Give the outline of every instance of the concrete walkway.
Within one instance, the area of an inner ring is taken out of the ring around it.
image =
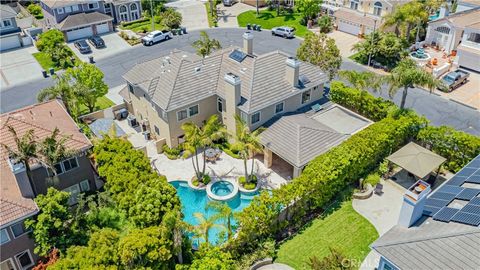
[[[204,3],[206,1],[192,0],[173,0],[165,4],[165,6],[174,8],[181,13],[182,17],[182,26],[186,27],[188,31],[199,29],[205,29],[209,28],[208,24],[208,20],[206,10]]]
[[[287,265],[279,263],[274,263],[272,264],[263,266],[257,269],[260,270],[293,270],[293,268]]]
[[[238,27],[237,16],[242,13],[249,10],[256,10],[256,8],[252,6],[241,3],[237,3],[232,6],[228,7],[227,7],[222,4],[217,5],[218,19],[218,27],[220,27],[233,28]]]
[[[373,224],[380,236],[382,235],[392,228],[397,223],[403,200],[404,189],[400,186],[388,180],[383,183],[383,193],[381,196],[374,194],[369,199],[363,200],[353,200],[352,204],[354,209],[371,223]],[[378,262],[380,257],[376,252],[372,250],[362,263],[360,269],[365,270],[371,270],[378,266]]]

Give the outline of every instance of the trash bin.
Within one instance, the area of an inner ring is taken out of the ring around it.
[[[183,34],[182,29],[179,28],[177,29],[178,35],[182,35]]]
[[[47,79],[48,75],[46,70],[42,70],[42,74],[45,79],[46,77]]]
[[[250,23],[247,23],[247,30],[251,30],[251,26]]]
[[[257,25],[255,24],[253,24],[252,29],[255,30],[257,29]]]
[[[182,29],[183,34],[187,34],[186,27],[182,27],[181,29]]]
[[[55,73],[55,72],[54,68],[50,68],[49,71],[50,75],[54,75]]]
[[[261,25],[258,25],[257,27],[257,31],[261,31]]]
[[[90,64],[94,64],[95,62],[94,61],[94,57],[92,56],[90,56],[88,57],[89,61]]]

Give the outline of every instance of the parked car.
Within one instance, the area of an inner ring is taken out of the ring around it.
[[[231,6],[237,2],[236,0],[223,0],[223,5],[226,6]]]
[[[272,35],[281,36],[285,38],[293,38],[295,34],[295,29],[291,27],[283,26],[279,27],[276,27],[272,28]]]
[[[444,92],[450,92],[467,82],[467,79],[471,73],[458,69],[456,71],[450,72],[444,76],[441,80],[443,84],[438,87],[438,89]]]
[[[98,49],[99,48],[103,48],[105,47],[105,43],[103,39],[99,36],[92,36],[88,38],[89,43],[93,46]]]
[[[155,31],[151,32],[141,39],[143,44],[146,45],[152,45],[157,42],[170,39],[174,36],[173,35],[170,31],[166,30],[161,30],[163,31]]]
[[[74,45],[82,54],[91,53],[91,49],[86,40],[79,40],[74,42]]]

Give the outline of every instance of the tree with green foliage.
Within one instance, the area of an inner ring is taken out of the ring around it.
[[[59,30],[55,29],[51,29],[39,35],[36,44],[36,46],[39,51],[43,51],[47,52],[65,43],[63,33]]]
[[[352,70],[343,70],[339,72],[339,77],[345,80],[352,86],[357,89],[362,90],[371,89],[375,91],[379,90],[381,86],[381,78],[374,73],[369,71],[363,71],[363,72]]]
[[[50,57],[55,64],[57,66],[63,68],[67,68],[75,66],[74,65],[74,61],[73,63],[72,58],[74,55],[72,51],[67,45],[63,44],[59,44],[59,45],[53,48],[47,50],[46,53],[48,53]]]
[[[42,165],[47,169],[48,175],[55,179],[58,173],[55,167],[55,165],[69,157],[75,154],[75,152],[67,148],[66,144],[69,139],[69,137],[61,135],[59,129],[55,128],[50,135],[45,137],[44,139],[39,142],[38,146],[39,160]]]
[[[73,88],[70,84],[70,78],[64,74],[56,74],[54,77],[55,81],[55,85],[42,89],[38,94],[36,99],[40,102],[45,102],[43,101],[59,98],[61,99],[66,109],[69,114],[75,116],[79,116],[74,112],[76,107],[75,105],[76,99],[73,93]]]
[[[428,14],[427,10],[423,4],[420,1],[416,0],[415,1],[411,1],[404,4],[395,8],[393,12],[389,14],[384,17],[384,22],[382,26],[383,29],[394,26],[397,30],[397,32],[401,32],[406,40],[411,40],[410,33],[414,26],[422,22],[428,21]]]
[[[340,52],[335,43],[334,39],[329,37],[323,33],[317,34],[312,33],[308,33],[298,49],[297,50],[297,57],[301,60],[305,61],[317,66],[325,72],[328,76],[331,81],[337,74],[342,62],[342,58]]]
[[[317,23],[321,33],[327,33],[331,31],[333,27],[332,24],[332,20],[330,16],[326,15],[323,16],[322,16],[318,19]]]
[[[66,71],[67,76],[69,76],[73,82],[74,93],[80,103],[84,105],[88,108],[89,112],[93,112],[95,110],[95,106],[97,99],[105,95],[108,91],[108,87],[103,80],[104,76],[103,72],[99,68],[92,64],[82,62],[81,64],[74,68],[71,68]]]
[[[406,98],[408,93],[408,89],[417,86],[425,87],[431,91],[440,84],[440,81],[433,76],[433,75],[422,68],[418,66],[414,60],[409,58],[404,58],[391,72],[391,73],[383,78],[384,80],[389,86],[388,91],[391,98],[401,88],[403,89],[401,102],[400,109],[404,109],[405,107]]]
[[[41,9],[40,5],[31,3],[27,7],[28,12],[33,15],[36,19],[43,19],[42,7]]]
[[[179,12],[172,8],[167,8],[165,11],[160,14],[161,20],[162,25],[163,25],[169,29],[174,29],[179,28],[182,22],[182,16]]]
[[[405,50],[408,44],[402,39],[397,36],[393,33],[384,33],[377,31],[366,36],[362,42],[355,43],[352,47],[352,51],[357,52],[357,59],[362,63],[367,64],[369,56],[371,56],[371,59],[383,64],[389,67],[395,66],[398,61],[404,56]]]
[[[196,49],[197,54],[203,58],[204,58],[209,55],[216,50],[218,50],[222,48],[220,43],[218,40],[214,39],[210,39],[208,35],[205,31],[201,31],[200,34],[200,39],[193,42],[192,46]]]
[[[41,194],[36,197],[35,201],[39,209],[39,214],[32,219],[26,221],[25,225],[27,229],[33,229],[33,238],[36,244],[35,253],[46,257],[52,248],[57,248],[63,252],[70,246],[76,244],[80,244],[84,241],[85,236],[82,232],[82,230],[72,223],[73,216],[69,209],[69,202],[70,194],[67,192],[59,191],[54,188],[49,188],[46,195]]]
[[[27,130],[24,134],[20,136],[17,132],[12,126],[7,124],[6,127],[12,136],[14,143],[14,147],[13,147],[2,142],[0,143],[2,147],[8,153],[8,157],[16,161],[24,164],[27,176],[31,184],[32,180],[30,162],[38,160],[38,148],[37,143],[33,129]]]
[[[321,260],[315,256],[311,257],[308,263],[312,270],[351,270],[355,269],[354,264],[343,255],[343,253],[338,250],[334,248],[330,248],[330,254]]]
[[[320,11],[320,6],[322,2],[322,0],[298,0],[296,1],[295,2],[295,6],[297,9],[302,15],[305,20],[306,21],[315,19],[318,15]]]
[[[194,226],[194,232],[196,237],[204,240],[206,244],[209,244],[209,237],[211,229],[216,228],[221,229],[225,229],[223,225],[217,224],[215,223],[218,221],[219,217],[218,215],[211,215],[205,216],[203,213],[197,212],[192,215],[196,218],[198,224]]]
[[[214,247],[207,245],[203,245],[197,253],[195,253],[195,259],[192,263],[190,267],[191,270],[213,270],[211,269],[220,270],[235,270],[235,262],[230,253],[225,251],[218,247]]]
[[[243,160],[244,166],[244,175],[246,184],[256,180],[256,176],[254,174],[254,168],[255,162],[254,155],[259,152],[263,151],[263,146],[260,142],[260,133],[265,129],[259,128],[251,132],[250,129],[246,122],[238,115],[235,115],[236,127],[236,131],[234,135],[235,141],[231,148],[239,149],[239,154]],[[251,156],[252,162],[250,173],[248,171],[247,161]]]
[[[214,211],[217,220],[222,220],[224,223],[224,225],[227,230],[227,238],[229,239],[233,236],[233,232],[232,223],[234,217],[233,215],[233,211],[228,205],[228,204],[218,201],[210,201],[207,206],[207,208]]]

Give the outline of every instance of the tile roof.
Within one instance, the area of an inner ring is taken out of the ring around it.
[[[446,21],[450,22],[454,27],[463,28],[480,23],[480,7],[475,8],[455,13],[443,18],[435,20],[428,23],[434,23]]]
[[[346,20],[352,22],[363,25],[373,28],[375,25],[375,19],[377,19],[372,17],[369,15],[365,14],[361,14],[357,11],[345,8],[340,8],[340,9],[334,12],[335,19],[336,18]],[[377,21],[378,23],[378,18]]]
[[[176,109],[213,95],[224,97],[224,75],[230,71],[241,78],[241,96],[247,101],[238,108],[248,112],[257,110],[296,94],[297,89],[287,82],[284,77],[286,65],[285,61],[290,56],[282,52],[276,51],[255,57],[249,55],[240,63],[230,58],[229,54],[234,50],[239,48],[230,47],[216,52],[203,60],[198,56],[182,51],[174,51],[168,56],[137,64],[123,76],[125,80],[142,88],[159,107],[167,111]],[[327,81],[327,76],[317,67],[301,61],[300,68],[300,74],[308,77],[310,81],[302,87],[311,87]]]
[[[80,26],[85,25],[89,25],[102,22],[108,21],[112,21],[114,19],[113,18],[105,14],[97,12],[92,12],[88,13],[81,13],[70,15],[67,17],[60,23],[59,28],[62,30],[66,30]]]
[[[4,4],[0,5],[0,17],[3,18],[8,18],[15,17],[17,16],[17,12],[11,7],[7,5],[2,5]]]
[[[86,3],[91,1],[85,0],[71,0],[67,1],[63,0],[41,0],[44,4],[51,8],[55,8],[73,5],[81,4]]]

